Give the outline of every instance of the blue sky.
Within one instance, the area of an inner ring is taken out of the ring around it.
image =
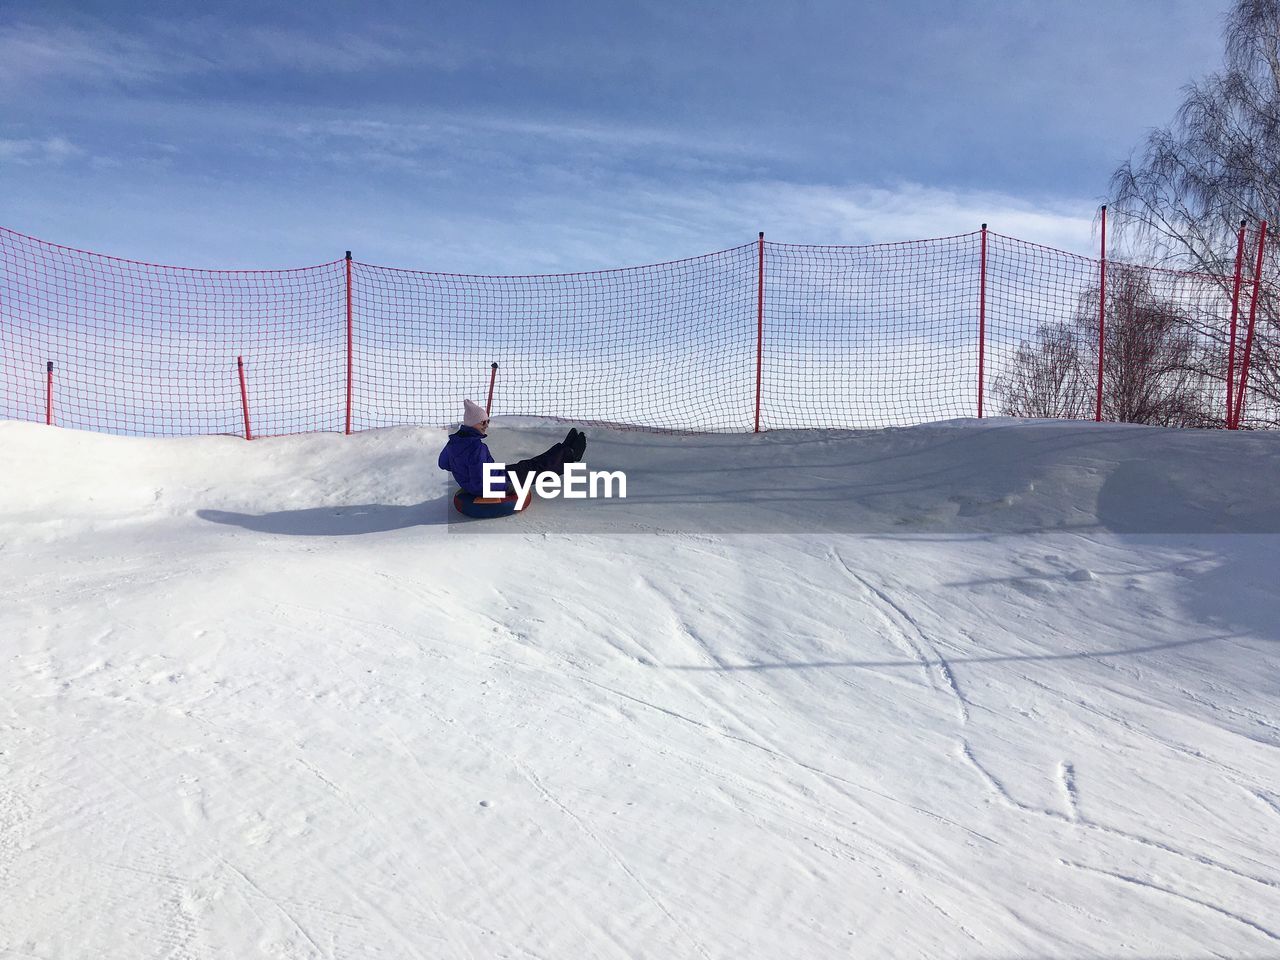
[[[1093,213],[1113,168],[1176,109],[1182,86],[1218,66],[1224,0],[992,0],[988,2],[587,2],[212,4],[0,2],[0,224],[54,241],[140,259],[205,266],[294,266],[334,259],[351,247],[359,260],[423,269],[514,273],[595,268],[683,257],[751,240],[760,228],[774,241],[825,243],[892,241],[968,231],[985,219],[998,231],[1070,249],[1091,250]]]

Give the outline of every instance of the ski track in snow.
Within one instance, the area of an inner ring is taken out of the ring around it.
[[[778,751],[772,747],[731,733],[659,704],[636,697],[588,678],[582,678],[586,682],[617,696],[649,708],[723,738],[761,752],[788,765],[792,765],[815,775],[825,781],[878,797],[908,808],[946,826],[960,830],[972,837],[993,844],[999,843],[993,838],[926,808],[915,805],[865,784],[860,783],[816,766],[789,754]]]
[[[1255,799],[1266,809],[1280,817],[1280,801],[1264,792],[1246,787],[1242,787],[1248,795]]]
[[[681,674],[669,674],[701,704],[720,714],[744,733],[732,733],[727,726],[719,727],[672,709],[603,684],[583,674],[579,679],[617,697],[621,697],[707,731],[717,736],[764,752],[773,758],[816,775],[829,784],[836,783],[866,791],[870,789],[799,759],[761,731],[742,714],[719,699],[709,697],[705,690],[692,684]],[[692,644],[706,663],[722,668],[725,662],[712,651],[709,643],[678,612],[672,598],[641,573],[638,579],[650,594],[659,599],[671,623],[667,634]],[[745,683],[732,671],[723,675],[754,699],[764,699],[771,707],[779,705],[770,696]],[[642,656],[637,658],[651,664],[657,656],[651,648],[641,645]],[[949,822],[930,811],[917,807],[917,811],[936,820]],[[778,787],[774,785],[771,789],[776,804]],[[807,803],[811,797],[798,798]]]
[[[969,704],[960,689],[950,665],[927,636],[915,617],[885,591],[871,582],[868,578],[854,571],[838,550],[832,548],[831,555],[851,581],[860,587],[864,596],[871,598],[871,607],[886,626],[891,636],[897,639],[899,649],[919,662],[926,677],[934,689],[948,693],[954,700],[960,722],[965,725],[969,720]]]
[[[1081,816],[1075,799],[1074,770],[1068,776],[1064,767],[1064,789],[1070,801],[1068,814],[1045,808],[1036,808],[1016,799],[999,779],[980,763],[966,743],[962,751],[963,758],[979,775],[996,797],[1007,806],[1023,813],[1045,818],[1088,831],[1092,831],[1169,855],[1187,863],[1195,864],[1260,886],[1270,891],[1280,892],[1280,879],[1273,879],[1244,871],[1205,855],[1175,847],[1157,840],[1101,823]]]
[[[1061,864],[1094,874],[1111,878],[1149,891],[1153,891],[1205,909],[1246,927],[1273,941],[1280,942],[1280,935],[1263,925],[1217,905],[1201,900],[1152,881],[1130,876],[1111,870],[1103,869],[1064,859]]]
[[[1060,764],[1059,773],[1069,818],[1075,822],[1080,819],[1078,794],[1074,764],[1065,760]]]
[[[701,957],[709,957],[707,950],[676,917],[668,907],[639,876],[619,853],[593,830],[583,818],[557,797],[533,771],[529,766],[510,754],[494,750],[489,743],[463,729],[462,734],[468,737],[479,750],[496,755],[518,772],[536,791],[539,795],[568,819],[630,879],[647,899],[695,949]],[[422,706],[426,713],[442,725],[448,723],[447,719],[427,706]],[[521,666],[513,661],[490,654],[490,658],[510,666]],[[312,769],[314,774],[333,790],[338,791],[336,785]],[[399,745],[410,757],[414,756],[407,746],[392,732]],[[625,956],[631,955],[623,944],[614,942],[621,954]],[[400,632],[386,624],[381,625],[389,632]],[[379,621],[363,621],[373,626]],[[398,587],[404,588],[403,582],[397,582]],[[538,955],[519,950],[530,956]]]
[[[353,801],[348,793],[299,755],[295,761],[321,783],[344,805],[360,816],[361,820],[378,822],[385,820],[364,803]],[[446,917],[435,904],[427,904],[437,926],[445,935],[444,939],[455,951],[459,947],[447,933],[450,924],[461,924],[486,932],[483,928],[460,916]],[[367,627],[375,627],[377,632],[393,633],[421,648],[421,644],[414,638],[377,619],[368,620],[347,616],[348,621],[362,623]],[[463,858],[446,831],[442,836],[460,873],[475,874],[475,867]],[[391,923],[384,912],[344,882],[344,888],[374,913],[384,918],[384,926],[404,942],[403,934],[391,928]],[[419,771],[421,767],[416,755],[393,730],[384,724],[379,729],[385,731]],[[335,673],[346,675],[350,683],[353,679],[343,663],[331,659],[331,666]],[[330,615],[327,611],[306,607],[298,607],[319,619]],[[514,944],[511,948],[524,955],[540,960],[539,955]],[[446,719],[428,708],[426,712],[442,725],[448,723]],[[419,868],[422,875],[427,876],[433,865],[422,862]],[[470,957],[477,954],[462,941],[461,952]],[[464,731],[479,746],[484,746],[483,742]],[[410,692],[393,688],[408,697]],[[381,679],[378,684],[388,685]]]
[[[315,957],[324,957],[324,952],[313,937],[280,901],[267,895],[248,875],[215,850],[209,850],[206,846],[206,855],[218,864],[239,883],[241,895],[249,909],[260,917],[254,903],[255,898],[269,903],[311,948]],[[133,797],[138,809],[146,811],[150,817],[168,831],[187,841],[193,840],[203,846],[204,842],[190,830],[184,830],[151,809],[146,799],[118,773],[86,753],[86,758],[107,778]]]
[[[593,830],[586,820],[558,797],[528,765],[509,753],[494,750],[493,746],[465,729],[461,732],[472,741],[477,749],[498,756],[519,773],[522,778],[533,787],[539,796],[562,814],[622,871],[645,897],[701,956],[710,958],[706,948],[674,914],[668,906],[636,872],[618,851]],[[427,708],[428,712],[440,723],[446,722],[445,718]],[[616,944],[625,956],[630,954],[621,943]]]

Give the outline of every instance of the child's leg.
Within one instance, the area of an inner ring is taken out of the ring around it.
[[[563,443],[558,442],[543,453],[507,466],[506,473],[508,478],[517,477],[522,483],[530,475],[549,471],[557,473],[563,472],[567,452]]]

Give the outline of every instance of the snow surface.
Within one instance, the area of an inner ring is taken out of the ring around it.
[[[716,437],[591,430],[590,466],[628,471],[628,501],[538,502],[521,518],[450,524],[448,483],[433,465],[444,431],[406,428],[247,442],[225,437],[146,441],[0,422],[0,664],[0,958],[905,957],[1280,957],[1280,498],[1280,437],[1066,423],[960,422],[877,432],[792,432]],[[491,446],[510,459],[533,452],[565,427],[523,419],[495,424]]]

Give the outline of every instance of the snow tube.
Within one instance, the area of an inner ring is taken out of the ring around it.
[[[518,511],[518,496],[513,492],[498,498],[489,498],[481,497],[460,489],[455,494],[453,500],[454,507],[461,514],[478,519],[487,519],[508,516]]]

